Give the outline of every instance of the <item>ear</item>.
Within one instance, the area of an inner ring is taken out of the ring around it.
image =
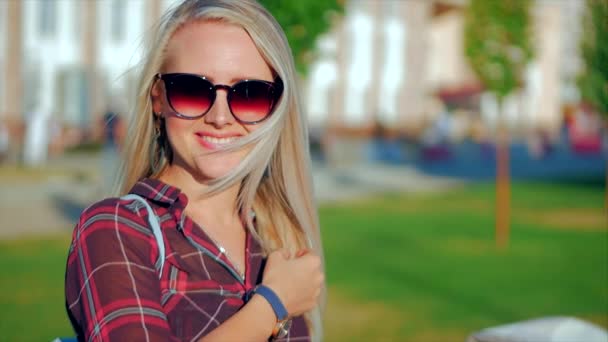
[[[154,113],[161,113],[163,112],[162,107],[163,109],[163,92],[164,94],[163,83],[159,78],[155,78],[155,80],[152,85],[150,92],[151,99],[152,103],[152,106]]]

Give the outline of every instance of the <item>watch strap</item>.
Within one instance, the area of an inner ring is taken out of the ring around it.
[[[271,306],[277,318],[277,321],[282,321],[288,319],[288,313],[286,309],[281,301],[274,291],[268,287],[264,285],[258,285],[253,292],[260,295],[266,299]]]

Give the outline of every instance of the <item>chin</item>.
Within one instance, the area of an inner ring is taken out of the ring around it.
[[[242,158],[239,156],[225,157],[224,156],[217,158],[204,158],[204,160],[198,159],[196,165],[199,172],[204,178],[209,179],[216,179],[225,176],[238,166]]]

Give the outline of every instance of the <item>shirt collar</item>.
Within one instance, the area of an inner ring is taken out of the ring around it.
[[[130,191],[130,193],[139,195],[151,201],[154,201],[171,207],[176,201],[183,202],[181,206],[185,207],[187,201],[186,197],[179,188],[169,185],[157,179],[145,178],[136,183]]]

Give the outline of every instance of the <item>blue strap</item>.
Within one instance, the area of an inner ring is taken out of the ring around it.
[[[274,291],[268,287],[264,285],[258,285],[253,292],[262,296],[269,302],[276,316],[278,321],[282,321],[288,318],[288,313],[286,309],[281,301]]]
[[[148,212],[148,220],[154,236],[156,240],[158,246],[159,252],[158,259],[156,265],[158,272],[159,280],[161,277],[164,264],[165,254],[165,248],[163,236],[160,228],[159,219],[149,204],[145,199],[138,195],[134,194],[128,194],[121,197],[121,199],[126,200],[134,200],[139,202],[143,204],[146,208]]]

